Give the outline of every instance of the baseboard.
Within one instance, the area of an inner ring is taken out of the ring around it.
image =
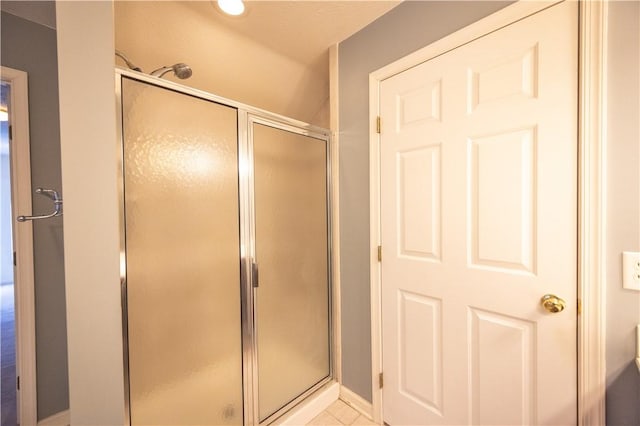
[[[308,398],[275,424],[284,426],[305,425],[321,413],[339,398],[340,390],[340,384],[333,382]]]
[[[281,421],[275,423],[284,426],[305,425],[321,413],[340,397],[346,388],[341,389],[339,384],[334,382],[310,397],[304,402],[294,409]],[[68,426],[70,423],[70,412],[66,410],[53,415],[38,422],[38,426]],[[354,405],[354,407],[371,418],[371,408],[369,408],[369,414]],[[361,398],[347,389],[356,398]]]
[[[55,414],[42,420],[38,421],[38,426],[66,426],[70,425],[70,414],[69,410],[66,410]]]
[[[373,405],[357,394],[351,390],[341,385],[340,392],[340,399],[364,415],[370,419],[374,418],[373,417]]]
[[[373,411],[372,404],[361,397],[349,389],[336,383],[333,383],[323,389],[296,408],[280,422],[275,423],[284,426],[304,425],[308,423],[317,416],[339,398],[352,407],[367,417],[371,419]],[[38,426],[66,426],[70,424],[70,412],[66,410],[53,415],[38,422]]]

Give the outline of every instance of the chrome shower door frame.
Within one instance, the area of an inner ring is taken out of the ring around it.
[[[125,397],[125,422],[131,424],[128,318],[124,185],[124,151],[122,93],[122,80],[127,78],[237,109],[239,207],[240,239],[240,277],[243,403],[243,421],[245,425],[265,425],[271,423],[312,394],[333,380],[335,356],[333,345],[334,332],[332,266],[332,203],[330,130],[325,129],[302,122],[167,80],[130,70],[115,68],[115,100],[118,137],[116,147],[119,201],[119,215],[120,273]],[[326,147],[327,187],[327,256],[329,339],[329,375],[262,422],[259,422],[256,329],[254,314],[255,299],[252,264],[255,259],[255,214],[253,176],[253,134],[252,127],[256,123],[323,140]]]
[[[326,179],[327,255],[328,317],[329,321],[328,325],[329,337],[328,341],[329,351],[329,375],[311,387],[260,423],[258,390],[257,327],[254,314],[252,315],[251,334],[252,360],[252,386],[254,390],[254,397],[252,401],[253,424],[262,426],[270,423],[279,418],[305,399],[333,380],[335,359],[333,358],[335,352],[332,344],[334,335],[333,329],[334,323],[332,300],[333,292],[332,273],[332,214],[331,155],[330,131],[307,125],[301,126],[296,121],[287,119],[275,119],[267,114],[260,112],[238,111],[246,118],[238,119],[240,123],[245,122],[247,135],[244,141],[248,160],[254,160],[254,134],[253,129],[254,123],[324,141],[326,157]],[[246,209],[244,213],[241,203],[241,214],[248,222],[249,237],[241,243],[242,247],[246,244],[249,250],[248,258],[243,255],[243,259],[249,259],[247,266],[247,280],[243,287],[247,285],[246,292],[250,294],[252,314],[256,306],[254,282],[254,270],[251,266],[256,260],[255,220],[254,161],[247,161],[246,186],[242,185],[248,190]]]

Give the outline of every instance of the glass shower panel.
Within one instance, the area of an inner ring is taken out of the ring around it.
[[[238,180],[237,109],[123,77],[122,100],[124,181],[130,412],[132,425],[188,424],[211,425],[243,424]]]
[[[327,141],[255,123],[253,129],[256,257],[259,267],[259,285],[256,290],[255,315],[257,338],[259,421],[263,421],[330,375],[329,328],[329,309],[327,187]]]

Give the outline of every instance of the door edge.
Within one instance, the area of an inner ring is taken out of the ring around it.
[[[28,76],[26,72],[2,66],[1,70],[2,80],[11,83],[11,98],[10,121],[12,129],[12,136],[10,144],[11,192],[12,212],[11,216],[15,257],[14,275],[16,340],[16,373],[20,384],[17,388],[17,412],[19,424],[36,424],[37,420],[36,354],[35,327],[35,290],[33,240],[33,225],[31,221],[19,224],[13,220],[17,213],[30,215],[32,211],[28,92]]]

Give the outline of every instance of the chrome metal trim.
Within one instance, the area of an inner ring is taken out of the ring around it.
[[[240,236],[241,258],[241,312],[243,367],[243,424],[248,425],[253,425],[254,408],[253,403],[255,374],[253,346],[254,333],[253,322],[253,303],[252,268],[252,248],[253,244],[251,228],[252,218],[252,200],[248,185],[252,180],[251,165],[249,159],[249,154],[247,130],[247,112],[238,109],[238,158],[239,190]]]
[[[35,191],[36,194],[42,195],[52,200],[54,205],[53,208],[54,208],[53,212],[47,214],[37,215],[20,215],[15,219],[19,222],[32,221],[52,218],[62,216],[63,212],[62,210],[63,204],[63,200],[58,191],[39,187]]]
[[[125,401],[125,423],[131,426],[130,386],[129,382],[127,288],[126,261],[126,239],[124,185],[124,150],[122,96],[122,77],[127,78],[232,107],[237,109],[238,139],[238,167],[240,227],[240,255],[241,311],[243,371],[243,421],[245,425],[265,425],[273,422],[333,379],[335,358],[334,339],[333,296],[333,268],[332,211],[331,134],[329,130],[256,108],[167,80],[130,70],[115,68],[115,84],[118,137],[118,177],[120,232],[120,263]],[[329,375],[318,382],[261,423],[259,422],[256,329],[255,318],[258,307],[256,303],[253,283],[252,263],[257,262],[255,248],[255,222],[253,154],[253,123],[260,124],[322,140],[326,143],[327,181],[327,226],[328,264]]]
[[[326,180],[326,193],[327,203],[326,207],[327,223],[327,262],[328,284],[329,291],[328,296],[328,302],[329,334],[328,338],[329,354],[329,367],[330,377],[335,379],[335,364],[340,361],[335,359],[336,354],[340,352],[335,350],[335,329],[336,325],[334,316],[336,311],[334,308],[334,282],[333,278],[334,270],[333,264],[334,254],[333,233],[334,229],[333,216],[333,172],[332,163],[333,159],[332,144],[332,135],[330,131],[326,136],[326,169],[327,173]]]
[[[165,74],[173,70],[174,69],[170,66],[164,66],[155,70],[150,73],[151,76],[162,78]]]
[[[246,132],[247,140],[245,141],[247,148],[247,177],[248,179],[246,188],[248,192],[249,196],[247,212],[247,229],[250,235],[249,246],[250,255],[252,264],[257,263],[255,237],[255,215],[254,160],[253,142],[254,138],[253,121],[253,117],[249,113],[245,111],[246,117]],[[250,268],[251,275],[249,281],[250,285],[249,289],[252,296],[252,314],[251,323],[252,333],[251,337],[252,359],[251,367],[253,372],[253,379],[251,384],[253,392],[251,398],[251,409],[252,416],[250,419],[250,425],[259,425],[259,389],[257,331],[256,320],[258,307],[256,293],[257,289],[253,287],[253,268]]]
[[[322,379],[303,393],[283,407],[275,413],[266,418],[259,426],[266,426],[272,423],[280,418],[286,414],[295,407],[329,383],[335,381],[331,375]]]
[[[122,92],[122,76],[116,73],[115,78],[117,142],[117,169],[118,193],[119,199],[118,203],[119,217],[119,258],[121,297],[123,344],[124,390],[125,401],[124,402],[124,417],[126,425],[131,425],[129,370],[128,320],[127,299],[126,249],[125,205],[124,170],[124,150]]]
[[[247,130],[251,169],[250,191],[252,204],[251,235],[255,236],[255,207],[254,202],[255,198],[253,182],[253,125],[258,124],[306,136],[324,141],[326,156],[326,199],[327,237],[327,255],[328,339],[327,343],[329,350],[328,358],[329,362],[329,370],[328,375],[277,411],[260,422],[259,415],[259,402],[257,373],[258,369],[257,361],[258,357],[257,328],[255,321],[258,303],[254,292],[254,331],[253,341],[254,351],[254,386],[255,390],[253,407],[254,411],[254,424],[262,426],[267,425],[279,418],[327,383],[333,380],[334,372],[334,348],[333,292],[332,261],[333,257],[332,240],[332,197],[331,184],[332,180],[331,167],[331,143],[330,132],[322,129],[322,131],[306,126],[299,126],[293,123],[276,120],[249,112]],[[252,240],[252,258],[254,262],[258,262],[255,253],[255,237]]]
[[[133,79],[169,89],[236,108],[251,114],[269,119],[284,125],[294,126],[303,129],[319,134],[330,136],[329,130],[278,114],[232,100],[201,90],[197,89],[172,81],[163,79],[143,73],[123,68],[118,66],[114,69],[116,73]]]
[[[259,113],[248,111],[249,115],[249,124],[250,128],[255,123],[282,130],[322,140],[329,144],[330,136],[330,131],[312,126],[308,125],[300,125],[294,120],[282,117],[277,120]]]
[[[141,68],[132,63],[128,58],[123,52],[116,49],[115,51],[115,55],[119,57],[125,62],[129,69],[140,72],[143,72]]]

